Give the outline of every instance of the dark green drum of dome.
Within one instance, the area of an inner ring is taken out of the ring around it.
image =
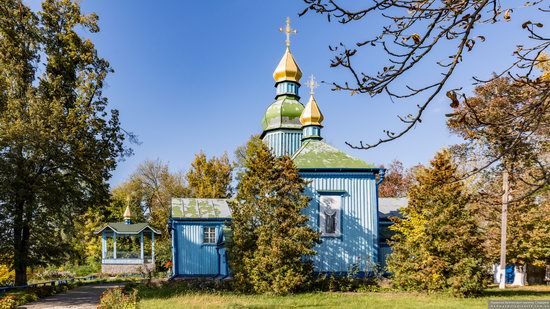
[[[285,95],[278,97],[276,101],[270,105],[266,111],[262,120],[262,127],[264,131],[282,128],[291,129],[301,129],[301,124],[299,119],[304,107],[298,100],[291,96]]]

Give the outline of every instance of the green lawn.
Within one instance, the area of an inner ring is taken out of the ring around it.
[[[301,294],[286,296],[238,295],[229,292],[223,293],[165,293],[160,290],[144,290],[140,292],[141,299],[139,303],[141,308],[207,308],[211,307],[224,308],[263,308],[296,307],[306,308],[310,307],[331,308],[469,308],[487,308],[488,300],[550,300],[550,286],[535,286],[522,288],[509,288],[503,291],[496,289],[488,289],[483,297],[471,299],[459,299],[445,294],[428,295],[400,292],[341,293],[329,293],[331,292]]]

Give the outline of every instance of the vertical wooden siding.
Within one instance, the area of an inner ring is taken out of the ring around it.
[[[177,233],[176,241],[178,242],[177,247],[177,271],[178,275],[210,275],[214,276],[218,274],[218,256],[216,248],[216,245],[203,245],[203,226],[212,226],[212,224],[194,223],[176,224],[175,234]],[[215,225],[216,229],[216,235],[219,235],[220,231],[220,225]]]
[[[322,237],[322,243],[316,247],[317,254],[313,259],[316,271],[325,272],[346,272],[352,264],[358,263],[361,271],[365,271],[367,266],[378,261],[377,226],[376,183],[374,174],[370,173],[300,173],[310,183],[306,192],[312,199],[306,213],[310,218],[310,223],[314,229],[319,230],[319,196],[318,191],[345,190],[347,193],[342,194],[342,216],[341,220],[342,236],[336,238]]]
[[[275,156],[280,156],[287,155],[291,156],[298,150],[301,145],[302,134],[302,130],[274,130],[276,131],[269,132],[264,136],[263,140],[273,152]]]

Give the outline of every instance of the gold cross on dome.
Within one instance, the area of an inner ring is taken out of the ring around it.
[[[292,29],[290,25],[290,17],[287,17],[286,20],[286,24],[285,28],[281,27],[279,29],[280,32],[284,32],[286,35],[286,46],[289,47],[290,45],[290,35],[293,34],[297,34],[297,30],[296,29]]]
[[[307,82],[307,87],[310,88],[310,94],[313,95],[314,93],[314,89],[318,87],[319,87],[319,85],[315,80],[315,79],[314,75],[311,75],[309,80]]]

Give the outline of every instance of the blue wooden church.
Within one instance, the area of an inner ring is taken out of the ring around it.
[[[309,183],[306,192],[312,199],[306,211],[312,227],[320,231],[322,243],[316,247],[317,254],[314,258],[315,269],[319,272],[345,273],[354,265],[363,271],[367,271],[376,264],[380,263],[379,254],[378,187],[384,178],[384,169],[376,167],[335,148],[324,141],[321,132],[324,118],[313,94],[315,84],[313,76],[307,85],[312,89],[305,107],[300,101],[299,91],[302,72],[291,53],[289,35],[294,32],[287,17],[286,28],[281,29],[287,36],[285,52],[273,74],[276,91],[275,100],[267,109],[263,116],[261,137],[277,156],[287,155],[291,156],[301,175]],[[173,276],[225,276],[229,274],[224,246],[224,242],[227,231],[224,223],[232,219],[226,201],[173,198],[172,203],[172,212],[170,220],[173,244]]]

